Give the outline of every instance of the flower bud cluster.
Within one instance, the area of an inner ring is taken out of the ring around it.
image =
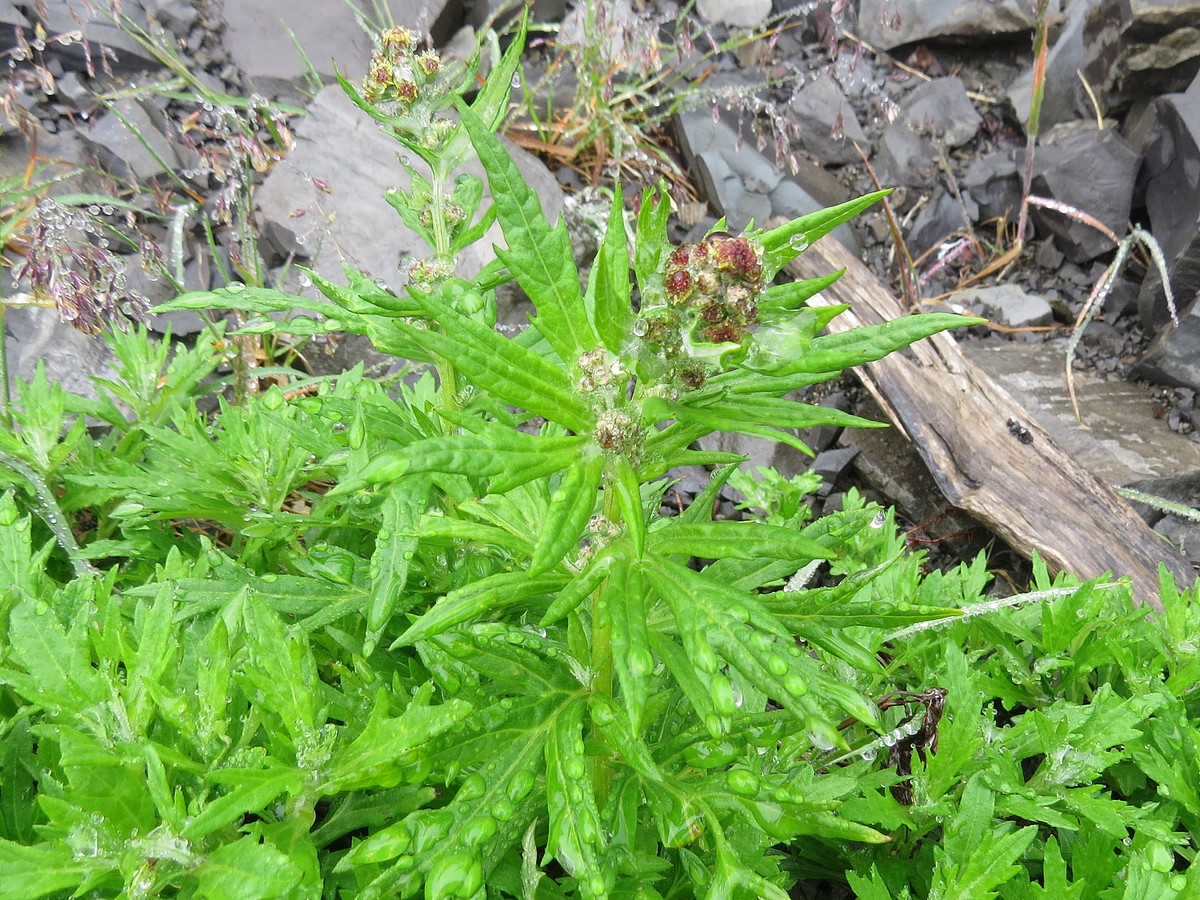
[[[603,348],[597,348],[582,355],[578,361],[581,373],[576,386],[581,393],[589,394],[608,387],[619,381],[626,373],[620,360]]]
[[[624,410],[616,409],[603,411],[598,417],[594,435],[597,444],[603,449],[613,453],[634,457],[638,454],[645,436],[643,426]]]
[[[428,291],[436,283],[453,275],[453,265],[447,261],[434,257],[413,261],[408,267],[409,282],[412,287]]]
[[[454,76],[434,50],[419,50],[415,34],[406,28],[396,27],[380,33],[367,74],[362,83],[362,98],[393,118],[393,127],[411,141],[427,150],[436,151],[443,147],[456,127],[454,121],[436,115],[450,106],[454,91],[451,81]]]
[[[679,245],[668,256],[661,271],[662,291],[654,295],[658,302],[644,302],[643,310],[633,326],[633,334],[664,367],[662,374],[675,392],[700,390],[714,366],[731,344],[742,345],[750,328],[758,323],[758,301],[765,287],[759,246],[749,238],[715,232],[700,242]]]
[[[711,343],[740,343],[749,328],[757,323],[757,301],[763,290],[763,270],[756,248],[748,238],[719,233],[711,235],[701,242],[680,245],[669,255],[664,269],[663,280],[668,306],[681,312],[696,326],[705,341]]]
[[[427,50],[418,52],[416,36],[407,28],[395,27],[381,33],[362,87],[363,98],[371,103],[378,104],[391,102],[407,108],[422,96],[422,90],[435,80],[441,69],[441,59],[435,51]]]

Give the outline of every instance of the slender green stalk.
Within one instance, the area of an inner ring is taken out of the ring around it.
[[[6,453],[0,453],[0,464],[22,476],[29,485],[35,501],[35,510],[54,534],[59,545],[68,556],[77,576],[100,574],[97,570],[85,559],[62,511],[59,507],[50,488],[42,477],[22,461]]]
[[[1035,60],[1030,110],[1026,126],[1027,139],[1022,188],[1022,202],[1020,208],[1016,241],[1018,247],[1022,245],[1028,218],[1028,204],[1027,200],[1030,195],[1033,172],[1034,151],[1039,132],[1040,110],[1044,94],[1048,51],[1048,25],[1047,20],[1048,0],[1038,0],[1035,10],[1036,22],[1034,41]]]
[[[7,428],[11,430],[13,426],[11,410],[11,389],[7,357],[6,321],[7,303],[0,302],[0,392],[0,417]]]
[[[613,696],[614,671],[612,652],[612,627],[606,616],[601,615],[600,600],[607,583],[607,579],[593,592],[591,600],[591,616],[592,638],[591,648],[592,692],[607,699]],[[598,805],[602,808],[606,802],[613,775],[612,768],[604,757],[596,757],[593,762],[592,781]],[[610,521],[616,521],[620,514],[615,490],[605,490],[603,504],[603,516]],[[597,728],[592,727],[592,739],[604,741]]]

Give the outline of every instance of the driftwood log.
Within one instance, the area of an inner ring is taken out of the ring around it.
[[[898,352],[855,371],[897,427],[911,439],[949,503],[973,515],[1027,557],[1036,551],[1053,571],[1069,571],[1088,579],[1108,572],[1131,579],[1135,600],[1159,607],[1159,566],[1164,564],[1180,588],[1190,585],[1196,576],[1188,562],[1105,483],[1062,450],[1006,390],[964,356],[951,334],[941,333],[915,344],[908,354]],[[897,318],[905,314],[889,290],[862,262],[832,237],[824,237],[786,267],[795,278],[813,278],[844,267],[845,275],[809,303],[851,305],[828,326],[835,332]]]

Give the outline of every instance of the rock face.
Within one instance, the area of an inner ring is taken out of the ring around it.
[[[971,289],[955,292],[952,296],[953,301],[967,307],[977,303],[982,307],[984,315],[1010,328],[1024,328],[1048,325],[1052,322],[1053,314],[1049,303],[1042,297],[1027,293],[1016,284],[1005,284],[992,287]]]
[[[1036,152],[1034,160],[1033,194],[1066,204],[1099,220],[1120,237],[1124,232],[1130,216],[1133,184],[1140,160],[1136,152],[1114,128],[1097,129],[1094,123],[1080,121],[1052,129]],[[1032,213],[1040,231],[1051,233],[1059,250],[1072,262],[1085,262],[1113,249],[1115,245],[1100,232],[1057,211],[1037,209]],[[1087,172],[1089,177],[1079,178],[1079,172]]]
[[[1092,103],[1080,79],[1081,74],[1100,105],[1101,114],[1107,111],[1107,97],[1117,74],[1117,63],[1120,55],[1122,34],[1132,18],[1129,0],[1073,0],[1066,8],[1067,19],[1048,53],[1044,93],[1040,114],[1040,127],[1044,130],[1056,124],[1093,115]],[[1027,122],[1032,94],[1033,71],[1030,67],[1009,86],[1008,95],[1021,122]]]
[[[959,147],[974,137],[982,120],[968,96],[962,80],[956,77],[945,77],[920,84],[910,93],[901,106],[901,122],[916,134],[925,134],[943,142],[950,147]]]
[[[106,170],[124,179],[130,177],[147,180],[166,174],[178,164],[173,145],[162,132],[155,119],[143,103],[131,98],[114,101],[111,111],[107,112],[96,121],[91,129],[82,132],[85,140],[94,148]]]
[[[73,0],[47,0],[44,5],[44,15],[39,15],[40,4],[25,4],[48,35],[60,35],[81,32],[83,41],[57,45],[54,52],[66,63],[80,71],[91,65],[99,71],[106,65],[118,70],[132,71],[158,66],[157,60],[128,33],[117,25],[109,11],[111,4],[96,2],[87,4]],[[120,12],[135,26],[144,30],[150,26],[142,3],[133,0],[119,4]],[[104,48],[115,52],[105,54]]]
[[[1016,35],[1033,30],[1034,20],[1030,4],[1024,0],[963,0],[959,2],[943,2],[937,0],[862,0],[859,6],[858,34],[869,43],[880,49],[890,49],[915,42],[941,38],[965,42],[992,42],[999,35]],[[1060,5],[1058,0],[1051,0],[1049,13],[1052,18],[1058,15]]]
[[[825,173],[815,167],[794,179],[788,177],[761,153],[741,143],[732,128],[723,121],[714,122],[711,114],[691,112],[678,115],[676,121],[684,156],[699,173],[705,195],[727,219],[731,230],[742,230],[752,220],[760,226],[776,215],[790,219],[811,213],[848,198],[836,195],[841,189],[833,182],[834,197],[830,197],[828,189],[822,190]],[[842,225],[832,233],[853,248],[858,246],[850,229]],[[812,180],[803,187],[799,181],[802,176]],[[813,194],[822,193],[819,199]]]
[[[310,63],[318,78],[327,83],[333,81],[335,69],[353,80],[366,72],[373,45],[372,37],[360,25],[350,4],[325,0],[292,0],[286,5],[274,0],[230,0],[223,4],[229,55],[256,90],[267,95],[293,97],[304,82]],[[447,3],[438,1],[415,3],[404,0],[385,0],[395,24],[423,32],[432,31]]]
[[[1146,209],[1152,232],[1162,248],[1168,263],[1168,269],[1177,304],[1185,304],[1200,291],[1200,81],[1199,77],[1188,93],[1168,95],[1159,99],[1155,107],[1155,136],[1146,153],[1144,172]],[[1156,268],[1151,268],[1139,297],[1139,308],[1144,326],[1152,330],[1168,319],[1164,290]]]
[[[856,143],[866,151],[869,147],[868,140],[853,108],[835,79],[827,74],[823,74],[798,92],[792,102],[792,111],[800,127],[800,141],[805,150],[824,163],[856,163],[860,158],[855,148]]]
[[[341,267],[344,262],[399,291],[407,280],[403,268],[407,257],[428,255],[424,244],[416,233],[407,228],[383,197],[388,189],[407,186],[407,175],[396,159],[401,146],[382,133],[373,121],[356,108],[337,85],[319,92],[296,132],[296,145],[286,161],[273,171],[255,195],[262,229],[281,254],[297,253],[304,263],[326,278],[341,282]],[[553,223],[562,209],[561,191],[553,177],[539,161],[510,146],[519,167],[538,193],[547,216]],[[497,225],[482,240],[458,255],[458,274],[470,278],[492,258],[491,244],[504,242]],[[474,174],[483,174],[476,164]]]
[[[704,19],[715,24],[724,24],[739,28],[755,28],[763,24],[772,11],[772,0],[697,0],[696,9]]]

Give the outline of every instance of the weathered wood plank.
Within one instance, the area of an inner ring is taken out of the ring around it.
[[[979,519],[1027,557],[1036,551],[1054,571],[1072,571],[1084,579],[1110,572],[1130,578],[1136,600],[1158,607],[1159,565],[1165,565],[1180,587],[1190,585],[1196,577],[1189,563],[1106,484],[1059,447],[1006,390],[964,356],[953,337],[943,332],[913,346],[909,354],[897,353],[855,371],[877,397],[894,424],[910,437],[948,501]],[[810,302],[827,305],[849,303],[851,307],[832,322],[832,332],[893,319],[905,314],[890,292],[865,265],[836,240],[825,237],[787,266],[795,278],[812,278],[844,267],[843,278]]]

